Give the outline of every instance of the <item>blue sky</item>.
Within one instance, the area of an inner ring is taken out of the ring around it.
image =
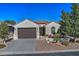
[[[23,21],[25,19],[32,19],[34,21],[42,20],[45,21],[43,20],[48,21],[53,21],[57,22],[57,21],[61,20],[61,16],[60,18],[61,14],[61,11],[62,9],[66,11],[66,12],[70,12],[71,10],[70,6],[71,8],[71,4],[67,3],[10,3],[4,4],[6,3],[2,4],[4,3],[0,4],[0,20],[9,20],[7,19],[15,20],[17,22]]]

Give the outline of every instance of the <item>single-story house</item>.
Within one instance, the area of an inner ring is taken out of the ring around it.
[[[56,31],[57,33],[57,31],[60,26],[58,23],[54,22],[34,22],[30,20],[27,19],[19,23],[14,26],[15,30],[14,31],[14,40],[20,39],[33,38],[39,39],[40,36],[43,36],[48,34],[52,34],[54,30],[55,33]]]

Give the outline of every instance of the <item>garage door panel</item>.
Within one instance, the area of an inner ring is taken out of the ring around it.
[[[18,28],[18,38],[36,38],[36,28]]]

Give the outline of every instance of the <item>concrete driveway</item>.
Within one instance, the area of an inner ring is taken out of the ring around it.
[[[2,49],[0,49],[0,54],[4,54],[13,53],[14,54],[19,53],[30,52],[34,52],[36,47],[36,39],[17,39],[19,40],[14,40],[8,43],[7,42],[7,47],[6,47]]]

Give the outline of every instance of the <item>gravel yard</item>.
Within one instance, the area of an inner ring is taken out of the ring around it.
[[[36,49],[36,51],[48,51],[57,50],[61,50],[74,49],[79,49],[79,43],[71,43],[67,46],[61,45],[57,45],[54,43],[49,44],[44,40],[37,40]]]

